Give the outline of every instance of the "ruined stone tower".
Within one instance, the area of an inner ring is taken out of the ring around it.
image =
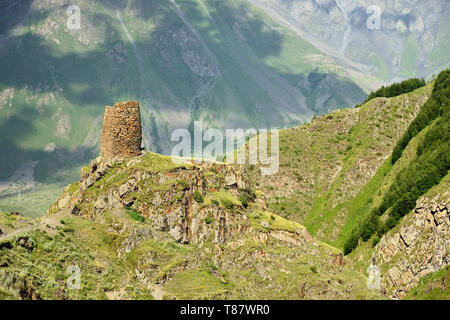
[[[124,157],[131,157],[141,155],[141,148],[142,134],[139,103],[136,100],[123,103],[119,102],[114,104],[112,107],[107,106],[105,109],[101,142],[101,155],[103,158]]]

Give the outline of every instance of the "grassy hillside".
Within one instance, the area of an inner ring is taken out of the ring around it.
[[[243,176],[248,196],[243,206],[242,190],[233,184],[223,186],[229,175],[238,173],[231,168],[219,163],[202,165],[174,164],[169,157],[148,153],[140,157],[120,162],[98,162],[97,166],[85,167],[81,181],[67,187],[45,217],[36,220],[0,212],[0,297],[18,299],[259,299],[384,299],[379,293],[367,289],[365,276],[337,258],[343,256],[341,251],[311,237],[300,224],[285,219],[267,210],[261,191],[250,192],[255,186]],[[66,284],[73,274],[68,268],[75,265],[82,270],[79,290],[70,289]],[[178,222],[186,224],[187,238],[177,238]],[[85,184],[97,173],[103,172],[103,165],[107,168],[102,177],[92,184]],[[128,207],[114,204],[128,203],[131,198],[133,204]],[[168,220],[159,225],[159,218]],[[189,210],[189,215],[183,217],[185,210]],[[194,196],[195,191],[203,196]]]
[[[437,78],[433,91],[429,99],[409,127],[394,149],[392,161],[394,163],[401,157],[402,151],[408,144],[414,136],[423,130],[427,130],[418,144],[415,158],[397,174],[389,189],[383,196],[381,203],[378,207],[372,209],[370,215],[364,220],[363,224],[354,228],[352,237],[347,240],[344,251],[348,253],[357,246],[359,238],[368,241],[376,232],[380,236],[394,227],[402,217],[415,207],[417,199],[435,185],[439,184],[442,178],[447,175],[450,168],[450,138],[449,134],[450,112],[450,71],[443,71]],[[378,218],[387,212],[387,218],[381,222]]]
[[[433,83],[409,93],[390,98],[374,98],[358,108],[335,111],[328,115],[314,119],[310,124],[280,131],[280,169],[278,174],[270,177],[258,177],[258,182],[265,192],[272,208],[277,214],[300,222],[306,226],[311,233],[321,239],[339,247],[343,248],[354,227],[360,224],[377,201],[378,194],[384,182],[393,179],[389,174],[393,169],[390,156],[396,144],[428,99],[433,88]]]
[[[81,170],[81,180],[66,187],[42,219],[31,219],[4,213],[0,215],[0,252],[0,294],[2,298],[135,299],[262,299],[379,299],[388,297],[425,298],[447,297],[445,287],[446,271],[439,271],[444,260],[446,224],[432,226],[433,233],[412,230],[421,223],[414,220],[427,214],[423,213],[401,217],[398,224],[379,240],[373,235],[364,241],[348,256],[343,257],[343,250],[354,229],[359,228],[374,208],[378,208],[393,189],[401,185],[398,179],[422,162],[419,158],[425,154],[429,144],[436,152],[445,145],[445,135],[439,135],[446,122],[441,120],[446,114],[443,108],[437,117],[411,138],[395,164],[390,156],[395,146],[434,100],[433,95],[442,88],[441,78],[409,93],[389,98],[375,98],[357,108],[340,110],[314,119],[310,124],[280,131],[280,172],[273,176],[260,176],[257,166],[228,166],[219,162],[201,163],[174,163],[171,158],[149,152],[134,159],[95,159]],[[437,207],[435,219],[445,220],[445,200],[449,175],[422,196],[420,208]],[[379,264],[383,278],[381,291],[367,289],[367,268],[374,257]],[[66,269],[74,264],[83,267],[82,290],[72,290],[64,284],[71,274]],[[425,269],[416,273],[416,268],[433,248],[427,245],[428,240],[441,249]],[[391,207],[382,218],[385,223],[393,211]],[[409,247],[403,248],[401,243],[409,243]],[[45,260],[48,264],[35,264]]]
[[[450,266],[447,267],[433,274],[431,274],[422,279],[418,285],[414,288],[405,296],[404,300],[447,300],[450,296]]]
[[[281,216],[301,222],[314,235],[320,239],[343,249],[347,253],[357,246],[360,239],[376,244],[382,235],[395,226],[399,219],[414,208],[417,199],[444,177],[448,172],[449,139],[448,134],[448,71],[443,71],[436,81],[413,91],[390,98],[378,97],[372,99],[355,109],[340,110],[314,120],[308,125],[280,131],[280,171],[276,176],[256,178],[267,194],[271,209]],[[403,85],[399,84],[384,89],[397,91]],[[392,95],[386,91],[383,95]]]

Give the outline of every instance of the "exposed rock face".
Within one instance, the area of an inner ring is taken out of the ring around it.
[[[131,101],[124,103],[117,103],[112,107],[106,107],[105,110],[101,142],[101,154],[103,158],[124,157],[132,157],[140,155],[141,151],[142,133],[141,124],[139,103],[135,101]]]
[[[181,243],[198,243],[210,241],[220,244],[225,243],[232,239],[240,238],[250,226],[247,215],[235,214],[234,208],[227,208],[217,205],[204,205],[194,200],[193,192],[198,192],[204,196],[209,192],[214,192],[226,187],[230,195],[238,197],[240,190],[245,187],[244,178],[231,167],[224,164],[208,163],[175,167],[166,172],[156,172],[138,168],[141,164],[143,158],[123,159],[112,158],[106,159],[101,157],[91,161],[90,165],[83,169],[78,193],[70,195],[66,189],[64,194],[53,205],[56,210],[67,210],[75,215],[83,216],[93,219],[101,218],[103,211],[125,208],[133,208],[140,212],[156,230],[168,232],[175,240]],[[105,188],[105,183],[123,175],[123,179]],[[113,176],[109,176],[110,171],[119,166],[125,167]],[[100,189],[99,194],[92,195],[92,190]]]
[[[182,56],[183,60],[189,68],[192,73],[201,78],[206,77],[212,77],[215,73],[214,66],[209,60],[207,55],[203,53],[201,49],[201,45],[200,41],[195,38],[195,35],[186,27],[184,26],[181,28],[172,35],[177,45],[181,48]]]
[[[381,282],[382,289],[393,298],[401,298],[406,294],[407,290],[417,285],[419,279],[429,274],[437,271],[450,264],[450,254],[449,250],[450,246],[450,205],[449,201],[443,202],[428,201],[421,199],[418,203],[413,213],[406,216],[400,228],[384,236],[375,249],[373,256],[379,265],[383,267],[383,276],[385,281]]]

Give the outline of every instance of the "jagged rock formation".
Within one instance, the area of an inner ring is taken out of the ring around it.
[[[378,265],[382,266],[384,281],[381,282],[382,290],[394,298],[401,298],[425,276],[438,271],[450,264],[450,199],[447,193],[447,200],[445,201],[423,198],[419,200],[414,211],[406,217],[401,226],[382,238],[380,242],[376,247],[372,257],[376,260]]]
[[[249,219],[246,215],[236,214],[236,210],[244,210],[244,204],[238,199],[248,192],[248,181],[232,167],[219,163],[185,164],[175,165],[169,158],[165,159],[168,170],[148,170],[147,163],[153,161],[162,161],[158,156],[148,153],[141,157],[128,160],[114,158],[110,159],[97,158],[83,170],[78,192],[70,194],[69,189],[53,204],[49,211],[65,210],[75,215],[100,220],[105,211],[129,208],[136,210],[157,230],[167,232],[178,242],[195,244],[208,241],[221,244],[240,238],[252,228]],[[272,230],[271,235],[280,240],[299,244],[305,239],[311,240],[305,229],[300,229],[285,233],[278,230]],[[266,205],[263,200],[262,209]],[[268,230],[271,226],[266,222]]]
[[[353,299],[358,298],[369,299],[380,298],[380,294],[365,289],[365,278],[348,266],[336,267],[333,262],[333,257],[339,254],[337,250],[321,243],[297,237],[302,241],[295,243],[271,236],[272,232],[256,230],[252,227],[240,234],[239,239],[229,239],[224,245],[208,241],[193,245],[181,244],[174,241],[169,233],[154,229],[149,222],[139,222],[132,219],[122,210],[105,211],[93,221],[61,211],[48,216],[41,222],[38,229],[0,240],[0,298],[21,299],[139,299],[152,297],[156,299],[238,299]],[[75,263],[82,268],[82,284],[80,290],[69,290],[66,284],[67,268]],[[7,220],[15,230],[18,222],[16,217],[0,213],[0,224]],[[246,215],[243,210],[235,210],[234,215]]]
[[[142,135],[140,112],[139,104],[136,100],[123,103],[117,103],[112,107],[106,107],[105,110],[101,141],[101,154],[103,158],[122,157],[131,157],[140,155],[141,151]]]

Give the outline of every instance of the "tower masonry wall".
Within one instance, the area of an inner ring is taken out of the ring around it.
[[[113,107],[107,106],[105,109],[101,141],[101,155],[103,158],[126,157],[133,157],[141,154],[142,133],[139,102],[135,101],[115,103]]]

